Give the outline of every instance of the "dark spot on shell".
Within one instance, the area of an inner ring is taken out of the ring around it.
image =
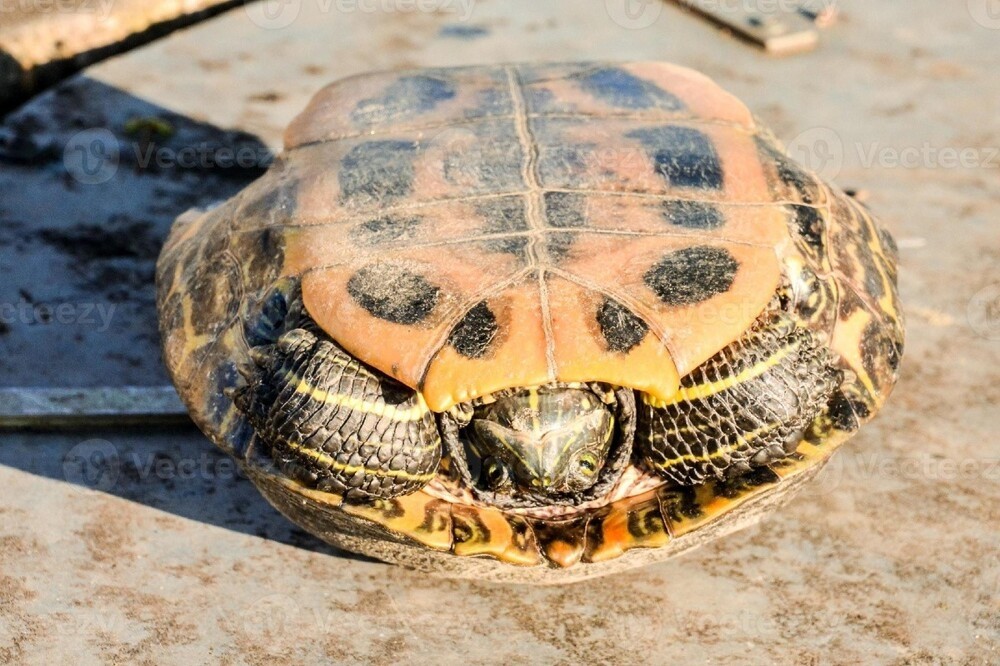
[[[295,210],[299,187],[296,181],[286,182],[278,187],[267,188],[255,196],[250,196],[239,207],[236,219],[238,229],[240,221],[250,221],[255,225],[263,224],[281,226],[289,223]],[[251,188],[247,193],[256,193]]]
[[[499,327],[495,315],[485,302],[480,302],[467,313],[451,332],[448,341],[460,354],[469,358],[476,359],[483,357],[488,352],[491,345],[499,332]]]
[[[880,241],[889,260],[893,263],[897,263],[899,258],[897,244],[893,236],[884,228],[879,228],[878,231]]]
[[[714,296],[728,291],[732,286],[739,264],[729,251],[723,248],[707,246],[695,246],[668,253],[645,273],[644,282],[657,296],[664,303],[671,306],[690,305],[704,301]]]
[[[546,248],[549,255],[554,261],[562,261],[568,256],[577,239],[577,235],[569,232],[560,232],[558,233],[551,233],[546,236]]]
[[[442,172],[446,180],[467,195],[514,191],[519,191],[525,188],[522,170],[523,155],[514,123],[507,119],[488,119],[481,122],[444,129],[427,138],[428,150],[443,152],[442,163]],[[493,112],[488,109],[470,109],[469,113],[474,116]]]
[[[405,237],[416,227],[421,223],[421,218],[414,216],[396,216],[390,214],[361,223],[355,230],[353,235],[359,244],[373,246],[395,241]]]
[[[864,308],[863,302],[856,294],[852,288],[846,288],[841,291],[838,306],[838,318],[842,320],[846,320],[850,318],[856,310],[860,310]]]
[[[648,324],[623,305],[612,299],[605,299],[597,314],[597,321],[610,351],[616,352],[627,353],[644,339],[648,332]]]
[[[700,517],[703,513],[697,499],[695,487],[682,487],[659,494],[661,512],[668,524],[681,522],[687,519]]]
[[[362,143],[356,146],[343,158],[339,178],[343,199],[354,199],[370,198],[378,202],[384,202],[401,198],[411,193],[413,186],[414,173],[413,158],[418,147],[416,143],[407,141],[379,140]]]
[[[819,189],[814,179],[805,169],[766,140],[759,136],[754,138],[762,158],[771,162],[775,165],[779,179],[803,202],[809,204],[816,204],[819,200]]]
[[[231,260],[214,257],[215,261],[199,264],[189,282],[190,299],[194,306],[189,313],[192,327],[199,334],[219,331],[220,325],[228,323],[236,317],[239,306],[237,295],[240,291],[241,276]]]
[[[819,210],[811,206],[799,205],[791,205],[797,230],[799,234],[811,248],[821,253],[824,249],[824,241],[825,225]]]
[[[236,386],[241,381],[234,362],[224,359],[219,365],[209,371],[208,378],[209,384],[215,390],[207,390],[208,402],[207,407],[213,423],[222,423],[229,412],[234,409],[233,401],[223,393],[223,389]]]
[[[533,86],[526,91],[526,104],[530,112],[542,112],[551,109],[555,104],[556,98],[553,92],[547,88]]]
[[[456,93],[453,85],[444,79],[423,75],[403,76],[386,88],[382,95],[360,101],[352,113],[352,120],[359,124],[371,124],[412,117],[431,110],[441,102],[454,98]]]
[[[244,271],[249,282],[269,281],[275,278],[280,271],[284,262],[285,248],[285,241],[284,230],[279,227],[269,227],[258,232],[255,239],[253,234],[247,234],[241,239],[239,234],[233,234],[233,238],[231,252],[235,257],[247,257],[247,265]]]
[[[483,229],[485,233],[502,233],[524,231],[528,229],[526,206],[524,199],[519,195],[494,198],[486,200],[476,205],[476,212],[484,218],[485,222]]]
[[[878,384],[891,383],[891,378],[895,376],[899,366],[901,357],[901,350],[899,346],[890,334],[889,329],[875,320],[870,320],[866,326],[861,338],[860,347],[862,363],[866,372]]]
[[[603,68],[588,73],[580,77],[579,81],[582,88],[592,95],[613,106],[629,109],[640,109],[655,108],[676,111],[684,108],[683,102],[673,94],[621,68]]]
[[[257,316],[249,318],[245,327],[245,336],[250,347],[274,343],[285,329],[285,322],[289,312],[290,298],[292,294],[291,290],[293,286],[290,281],[275,286],[261,299]]]
[[[350,296],[362,307],[376,317],[394,323],[408,325],[419,323],[428,317],[437,303],[441,290],[429,282],[425,278],[397,265],[384,263],[377,263],[361,269],[349,279],[347,286]]]
[[[653,160],[656,173],[665,178],[672,187],[688,187],[700,189],[721,189],[723,185],[723,170],[719,156],[714,146],[706,134],[693,128],[672,126],[633,130],[625,136],[640,141]]]
[[[522,261],[527,261],[527,249],[529,241],[528,238],[521,236],[516,237],[496,239],[488,241],[483,244],[488,251],[513,255],[517,257]]]
[[[595,167],[595,156],[601,155],[606,149],[595,143],[586,143],[566,142],[554,131],[551,138],[546,137],[544,124],[540,121],[536,132],[544,146],[539,155],[538,169],[541,182],[545,185],[564,188],[579,187],[580,174],[584,174]]]
[[[848,432],[852,432],[860,427],[861,420],[868,417],[870,411],[867,406],[857,400],[853,400],[842,391],[838,390],[832,395],[827,407],[827,413],[832,423],[837,429]]]
[[[586,198],[582,195],[565,192],[546,192],[544,196],[545,216],[549,226],[559,228],[578,228],[587,226],[586,209]]]
[[[528,226],[525,200],[520,196],[507,196],[484,201],[476,206],[476,212],[484,218],[483,234],[505,234],[526,231]],[[492,239],[485,242],[485,247],[490,251],[512,254],[525,260],[528,238],[521,236],[516,237]]]
[[[725,217],[717,205],[705,202],[676,200],[668,200],[663,202],[661,212],[664,220],[673,225],[685,228],[707,230],[712,230],[722,227],[725,223]]]
[[[508,115],[513,112],[513,104],[509,92],[501,86],[497,88],[491,88],[478,91],[476,95],[476,104],[464,112],[465,118],[478,118],[487,116]]]

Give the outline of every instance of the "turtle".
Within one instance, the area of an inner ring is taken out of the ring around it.
[[[864,205],[794,161],[741,101],[697,71],[662,62],[583,62],[432,68],[356,75],[320,90],[284,132],[284,147],[264,175],[226,202],[184,214],[174,224],[157,263],[157,297],[164,362],[194,421],[214,443],[237,459],[266,498],[292,521],[338,548],[426,572],[501,581],[560,582],[588,578],[664,559],[753,523],[781,505],[820,470],[836,449],[882,408],[897,378],[905,338],[897,295],[897,246]]]

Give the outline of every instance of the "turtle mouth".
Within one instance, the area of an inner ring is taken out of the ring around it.
[[[620,486],[630,462],[635,431],[635,398],[632,390],[602,384],[552,383],[537,387],[512,389],[464,403],[438,417],[447,460],[444,473],[425,489],[434,494],[447,495],[450,501],[487,505],[501,509],[545,510],[555,507],[570,509],[607,503],[610,491]],[[625,484],[631,486],[640,474],[635,468]]]

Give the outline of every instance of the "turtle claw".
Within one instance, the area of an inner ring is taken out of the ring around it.
[[[251,347],[249,351],[249,355],[255,364],[260,367],[265,367],[272,357],[269,346],[262,345],[260,346]]]
[[[243,363],[235,365],[236,372],[246,381],[251,381],[255,377],[257,370],[255,367]]]
[[[286,354],[291,353],[299,346],[304,343],[311,345],[317,341],[317,337],[305,329],[298,328],[287,332],[281,335],[277,342],[277,347],[281,352]]]

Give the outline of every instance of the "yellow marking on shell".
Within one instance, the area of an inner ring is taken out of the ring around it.
[[[455,535],[453,553],[458,556],[491,556],[506,563],[524,566],[541,564],[541,555],[530,526],[525,519],[515,515],[509,515],[492,508],[465,506],[455,504],[451,509]]]
[[[394,405],[369,401],[346,394],[328,391],[311,385],[292,371],[287,371],[284,378],[295,385],[295,392],[308,397],[322,403],[346,407],[352,410],[405,422],[419,421],[430,411],[422,395],[416,392],[417,404],[407,408],[401,409]]]
[[[587,549],[585,560],[591,562],[599,562],[614,559],[634,548],[656,548],[667,544],[671,538],[661,512],[656,490],[634,497],[626,498],[612,504],[606,515],[591,522],[588,526]],[[640,525],[645,529],[638,534],[630,527],[631,523]]]
[[[189,353],[201,348],[214,340],[214,336],[209,334],[197,334],[192,318],[194,306],[193,302],[189,294],[185,294],[182,299],[181,307],[183,314],[183,347]]]
[[[392,499],[383,499],[362,503],[345,502],[341,509],[347,514],[367,519],[392,531],[406,536],[434,550],[447,551],[451,550],[453,543],[453,527],[449,503],[432,497],[424,492],[419,491]]]
[[[288,440],[283,440],[282,444],[292,449],[298,454],[309,458],[318,464],[350,474],[362,473],[380,477],[399,478],[412,481],[427,482],[436,477],[436,472],[419,475],[412,474],[402,470],[385,470],[357,465],[351,465],[339,462],[334,458],[326,454]]]
[[[849,318],[845,320],[839,320],[836,325],[835,336],[842,331],[848,333],[850,344],[846,351],[851,360],[850,365],[856,376],[865,390],[880,407],[881,401],[881,393],[870,375],[869,375],[859,357],[854,356],[854,351],[860,349],[865,327],[871,319],[870,313],[864,309],[859,309]]]

